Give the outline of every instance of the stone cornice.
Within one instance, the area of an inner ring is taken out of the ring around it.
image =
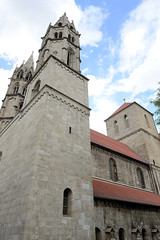
[[[0,136],[4,134],[5,132],[16,120],[20,121],[30,110],[32,108],[36,105],[38,101],[46,95],[47,95],[57,101],[59,101],[62,103],[63,103],[69,107],[74,109],[79,112],[80,112],[85,115],[88,116],[90,115],[90,109],[86,106],[65,95],[58,91],[47,85],[45,85],[35,97],[12,119],[4,129],[0,132]]]
[[[136,130],[131,133],[124,136],[116,140],[120,141],[124,139],[137,133],[142,131],[143,132],[151,136],[157,140],[160,141],[160,139],[156,136],[150,133],[144,129],[142,128],[140,128]]]

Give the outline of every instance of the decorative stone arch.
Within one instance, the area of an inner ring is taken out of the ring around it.
[[[72,192],[70,188],[66,188],[63,193],[63,216],[71,216],[72,210]]]
[[[120,228],[118,233],[119,237],[119,240],[125,240],[125,230],[122,228]]]
[[[137,169],[137,175],[138,179],[139,187],[144,188],[145,188],[145,182],[143,172],[141,168],[139,166]]]
[[[151,232],[152,240],[157,240],[159,236],[159,231],[156,226],[153,226],[151,230]]]
[[[118,175],[116,161],[112,158],[109,159],[109,164],[110,178],[112,181],[118,181]]]
[[[102,240],[102,237],[100,229],[97,227],[95,229],[95,236],[96,240]]]
[[[39,79],[35,84],[33,89],[32,90],[32,99],[39,91],[41,82]]]
[[[105,230],[105,232],[106,240],[109,240],[113,238],[114,240],[115,238],[115,232],[112,226],[107,226]]]

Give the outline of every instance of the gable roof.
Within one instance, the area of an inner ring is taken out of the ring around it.
[[[127,107],[133,103],[126,103],[126,102],[120,106],[111,116],[112,116],[119,112]]]
[[[127,145],[112,138],[95,131],[91,129],[90,130],[90,138],[91,142],[103,147],[124,155],[138,161],[142,162],[146,164],[148,164],[148,162],[137,154],[130,148]]]
[[[136,104],[143,109],[152,115],[153,115],[153,114],[143,107],[136,102],[135,101],[131,103],[125,103],[120,106],[112,115],[108,117],[105,121],[107,120],[118,113],[123,110],[129,106],[133,104]]]
[[[133,188],[120,185],[107,182],[101,180],[93,179],[93,189],[94,197],[102,198],[107,199],[117,200],[121,201],[125,201],[135,203],[145,204],[149,205],[160,206],[160,196],[151,192],[149,192]]]

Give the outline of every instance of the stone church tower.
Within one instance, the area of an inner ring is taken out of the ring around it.
[[[131,103],[125,103],[107,119],[105,120],[107,128],[107,134],[111,137],[126,144],[130,147],[137,153],[149,162],[152,167],[152,176],[155,187],[155,192],[160,193],[160,154],[160,140],[155,123],[153,119],[153,114],[151,113],[135,102]]]
[[[3,103],[0,114],[0,131],[9,123],[18,112],[22,109],[25,96],[27,89],[28,84],[31,79],[34,72],[34,68],[33,55],[31,55],[29,59],[19,67],[16,67],[12,77],[11,76],[11,81],[8,87],[8,90],[4,100],[3,99]]]
[[[1,166],[0,171],[1,193],[0,209],[6,209],[0,212],[1,225],[0,232],[0,239],[7,240],[11,239],[20,240],[38,239],[39,240],[49,239],[60,240],[70,239],[79,240],[91,240],[95,239],[94,232],[94,213],[91,160],[90,142],[89,119],[90,110],[88,106],[88,79],[80,74],[80,54],[79,35],[75,28],[73,22],[69,22],[65,13],[54,26],[49,25],[46,35],[42,39],[42,44],[39,54],[36,70],[28,85],[23,107],[4,129],[0,132],[0,140]],[[14,95],[17,108],[25,86],[25,77],[23,83],[18,90],[14,90],[14,85],[11,81],[13,91],[15,91]],[[22,78],[20,74],[22,69],[25,73],[25,64],[22,67],[16,70],[13,75],[14,83],[20,83]],[[15,113],[8,115],[13,117]],[[7,194],[3,190],[7,188]]]

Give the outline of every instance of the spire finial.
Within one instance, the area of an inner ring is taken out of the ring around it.
[[[125,100],[126,100],[124,96],[123,99],[123,100],[125,104]]]

